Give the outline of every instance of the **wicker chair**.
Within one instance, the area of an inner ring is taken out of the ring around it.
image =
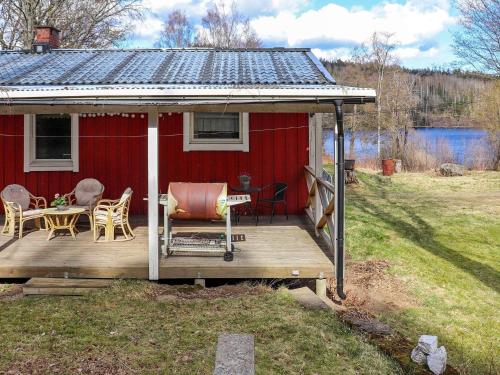
[[[120,241],[132,240],[135,236],[129,223],[129,210],[131,199],[133,192],[130,187],[125,190],[120,199],[116,200],[100,200],[93,211],[93,218],[94,240],[97,243],[102,227],[105,231],[105,241],[115,241],[115,229],[120,228],[125,238]]]
[[[82,214],[88,216],[91,228],[93,228],[93,210],[99,200],[101,201],[104,190],[104,185],[96,179],[91,178],[87,178],[82,180],[78,183],[73,191],[62,196],[67,200],[69,206],[86,209]]]
[[[19,238],[22,238],[24,223],[31,220],[35,220],[35,226],[40,230],[40,219],[44,218],[45,224],[45,228],[47,228],[46,222],[42,210],[48,207],[45,197],[37,197],[30,193],[27,189],[20,185],[13,184],[6,186],[0,194],[5,213],[5,222],[2,231],[2,235],[9,235],[14,237],[16,223],[18,223],[19,229]]]

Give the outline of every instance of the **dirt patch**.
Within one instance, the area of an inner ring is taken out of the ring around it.
[[[371,315],[363,311],[358,310],[354,309],[349,309],[345,311],[340,313],[341,318],[352,326],[356,327],[359,330],[370,335],[379,336],[386,336],[391,334],[392,330],[390,326],[381,322]]]
[[[385,353],[399,363],[405,373],[418,374],[432,374],[427,368],[413,363],[410,357],[411,351],[416,344],[409,341],[392,330],[390,326],[379,321],[375,316],[379,313],[400,310],[417,305],[417,300],[411,297],[400,280],[391,275],[387,271],[390,266],[389,262],[382,260],[371,260],[360,262],[348,262],[346,269],[346,288],[347,299],[341,303],[346,310],[338,312],[340,319],[353,328],[366,335],[371,343],[377,346]],[[335,282],[333,278],[329,283],[330,298],[336,303],[340,303],[336,298]],[[454,375],[459,373],[456,369],[448,364],[445,374]]]
[[[418,305],[416,300],[406,290],[402,282],[393,276],[388,274],[387,270],[390,266],[389,262],[382,260],[370,260],[361,262],[348,262],[346,268],[346,282],[345,280],[347,299],[341,304],[348,308],[353,308],[359,311],[365,311],[375,315],[379,313],[390,311],[395,311]],[[332,293],[331,297],[336,303],[335,282],[335,278],[329,281],[329,289]]]
[[[6,301],[18,299],[23,297],[23,290],[21,285],[14,285],[5,290],[0,292],[0,301]]]
[[[161,301],[191,300],[198,299],[238,298],[242,296],[256,295],[260,295],[269,291],[269,288],[262,285],[254,285],[243,283],[242,284],[232,285],[227,285],[210,288],[204,288],[200,286],[183,285],[181,286],[158,285],[148,294],[152,298]]]

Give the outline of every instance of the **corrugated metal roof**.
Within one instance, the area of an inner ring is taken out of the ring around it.
[[[21,86],[32,86],[99,85],[149,84],[176,85],[227,85],[262,86],[296,85],[306,87],[336,84],[334,80],[308,49],[242,49],[227,50],[205,49],[188,49],[72,50],[56,49],[48,53],[40,54],[23,51],[0,51],[0,86],[16,87]]]

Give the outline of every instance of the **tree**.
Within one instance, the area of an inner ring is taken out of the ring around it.
[[[492,164],[493,170],[500,170],[500,80],[498,79],[485,88],[482,92],[473,110],[473,118],[478,120],[482,127],[488,131],[488,138],[492,153]]]
[[[202,28],[200,29],[196,38],[196,45],[203,47],[234,48],[256,48],[261,47],[262,43],[255,31],[251,26],[248,18],[239,13],[234,2],[228,7],[222,2],[215,3],[207,10],[207,14],[202,18]]]
[[[359,139],[365,143],[371,141],[370,132],[361,132],[363,130],[372,128],[376,121],[373,115],[374,107],[373,103],[363,105],[352,105],[352,112],[348,105],[345,110],[344,124],[346,129],[349,133],[349,152],[348,156],[351,160],[356,158],[356,144]],[[367,64],[338,60],[334,63],[323,60],[322,62],[337,80],[343,84],[358,87],[374,87],[376,80],[372,67]],[[355,56],[355,60],[363,60],[366,58],[361,56],[367,53],[365,46],[361,46],[353,50],[352,56]],[[335,65],[338,69],[333,69]]]
[[[403,164],[406,168],[410,167],[410,158],[407,151],[410,130],[414,125],[414,120],[413,116],[418,104],[419,98],[416,92],[416,80],[417,76],[409,74],[397,69],[393,73],[388,80],[388,95],[385,96],[385,107],[386,111],[384,120],[391,142],[391,156],[402,160]]]
[[[36,25],[47,25],[56,27],[62,31],[61,47],[72,48],[100,48],[109,47],[124,39],[131,29],[131,23],[142,16],[141,0],[5,0],[0,0],[0,45],[1,49],[31,48],[34,38]]]
[[[462,29],[454,34],[454,42],[453,46],[458,57],[467,62],[477,69],[482,70],[500,75],[500,0],[457,0],[456,5],[459,15],[459,23]]]
[[[178,10],[176,10],[169,14],[167,22],[157,44],[159,47],[176,48],[184,48],[193,45],[194,37],[194,29],[187,19],[186,14]]]
[[[396,44],[393,40],[394,34],[383,32],[374,32],[371,38],[368,46],[362,45],[354,50],[353,57],[357,63],[368,63],[373,67],[377,74],[377,85],[376,89],[377,95],[376,103],[377,115],[377,154],[380,159],[381,153],[381,114],[385,91],[384,90],[384,77],[386,69],[389,65],[396,63],[396,59],[392,53],[396,46]]]

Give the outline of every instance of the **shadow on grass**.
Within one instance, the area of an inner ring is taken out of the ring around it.
[[[495,269],[489,266],[473,260],[466,257],[459,252],[444,245],[434,238],[435,234],[434,228],[418,215],[411,207],[400,204],[390,198],[391,194],[384,179],[378,176],[363,179],[363,183],[370,192],[378,198],[386,201],[391,207],[391,212],[378,205],[373,202],[369,201],[361,191],[351,190],[349,193],[349,204],[355,207],[359,210],[388,225],[401,236],[411,241],[416,245],[433,254],[443,259],[473,276],[486,286],[498,292],[500,291],[499,274]],[[411,220],[408,221],[400,217],[395,216],[392,212],[399,212],[408,216]]]

